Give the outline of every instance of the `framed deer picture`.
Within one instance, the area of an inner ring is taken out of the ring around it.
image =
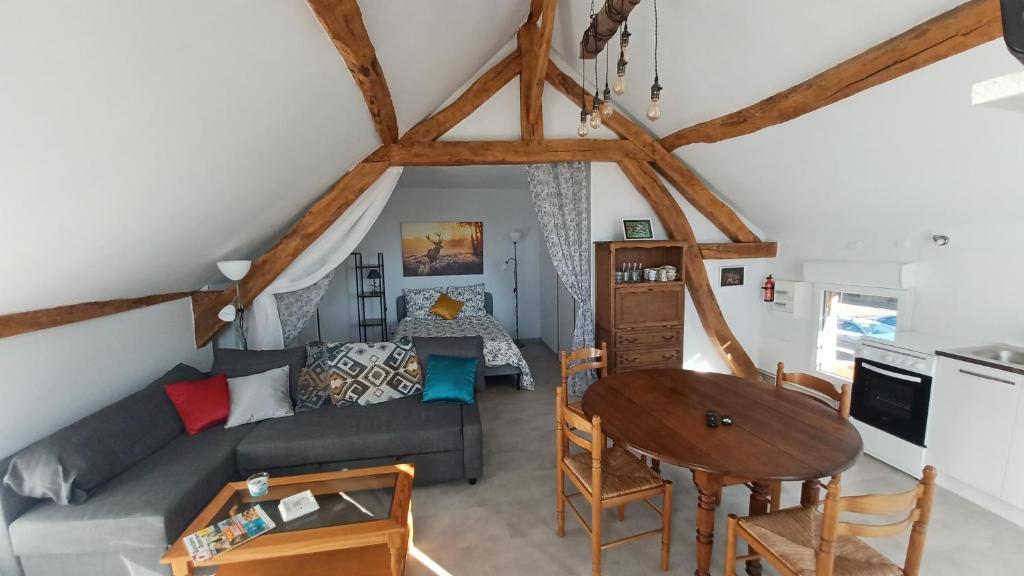
[[[407,222],[402,224],[403,275],[407,277],[412,276],[430,276],[483,274],[483,222],[450,221],[448,222]]]

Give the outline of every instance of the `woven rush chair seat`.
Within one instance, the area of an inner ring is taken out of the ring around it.
[[[616,446],[602,452],[601,474],[601,499],[610,499],[662,486],[664,483],[663,479],[650,469],[634,455],[624,448]],[[570,472],[592,493],[592,465],[590,453],[585,452],[565,457],[564,461]]]
[[[585,417],[584,413],[582,410],[581,400],[576,402],[570,402],[568,405],[568,409],[573,412],[581,416],[581,417]]]
[[[738,522],[754,538],[777,555],[793,573],[803,576],[816,576],[816,548],[821,538],[822,514],[813,508],[798,507],[764,515],[742,518]],[[843,535],[835,540],[835,560],[833,576],[902,576],[904,570],[857,537]]]

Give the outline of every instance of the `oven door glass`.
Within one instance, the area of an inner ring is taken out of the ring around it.
[[[857,358],[852,393],[851,415],[858,420],[924,448],[932,378],[891,366]]]

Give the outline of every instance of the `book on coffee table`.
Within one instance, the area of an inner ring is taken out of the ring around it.
[[[194,561],[202,561],[211,559],[221,553],[236,547],[254,538],[275,528],[275,524],[264,511],[261,506],[257,504],[251,508],[185,537],[185,544],[189,553]]]

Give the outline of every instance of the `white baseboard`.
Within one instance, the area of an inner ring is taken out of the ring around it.
[[[1006,501],[979,490],[947,474],[943,474],[940,470],[936,481],[938,485],[1024,528],[1024,510],[1021,509]]]

